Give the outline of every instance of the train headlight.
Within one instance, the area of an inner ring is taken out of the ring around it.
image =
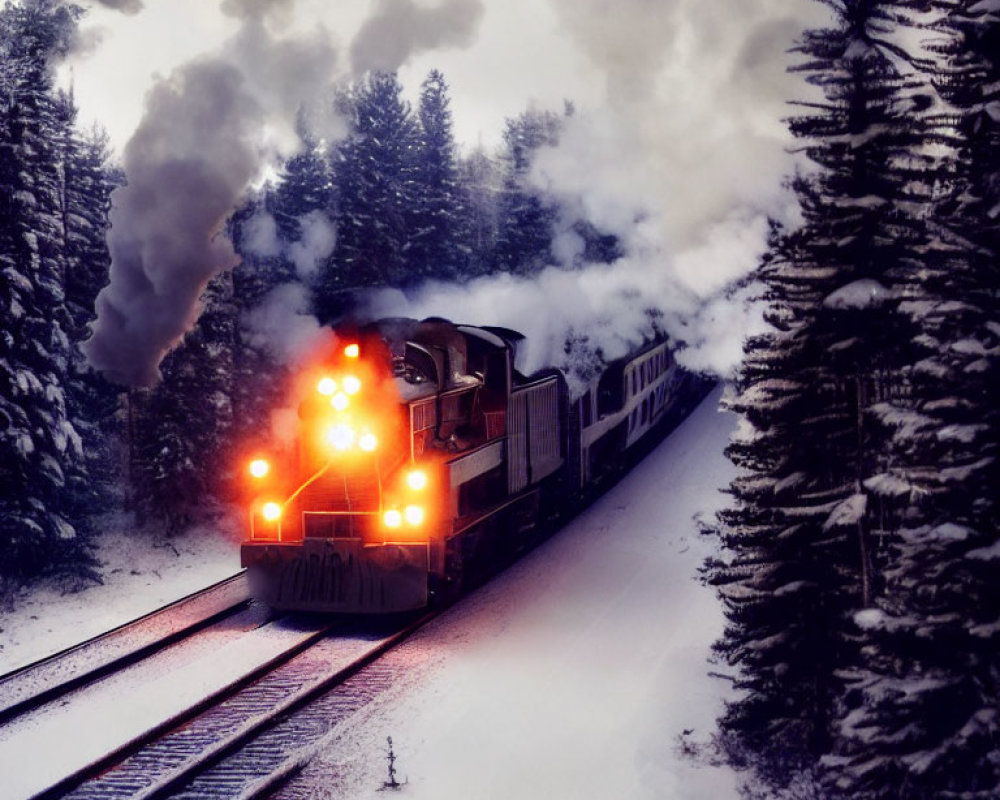
[[[407,523],[412,526],[418,526],[423,523],[425,515],[422,507],[414,505],[410,505],[405,508],[404,512],[404,516]]]
[[[359,357],[360,353],[360,349],[358,344],[353,343],[347,345],[344,349],[344,353],[345,357],[354,359]]]
[[[344,411],[348,407],[350,402],[348,396],[343,392],[338,392],[331,398],[331,404],[336,411]]]
[[[376,436],[371,433],[364,433],[359,440],[359,448],[366,452],[373,452],[376,450],[378,442]]]
[[[270,465],[265,459],[254,459],[249,466],[249,472],[254,478],[261,479],[267,476],[270,471]]]
[[[409,473],[407,477],[407,483],[410,488],[416,491],[423,490],[427,485],[427,475],[423,471],[416,470]]]
[[[337,386],[336,381],[329,377],[324,377],[318,382],[317,389],[319,393],[325,396],[332,396],[337,390]]]
[[[282,512],[280,504],[273,502],[268,502],[263,505],[261,513],[264,519],[269,522],[274,522],[280,519]]]
[[[351,375],[343,377],[342,383],[343,391],[348,395],[352,395],[356,394],[361,390],[362,386],[361,380],[355,376]]]
[[[402,522],[402,514],[397,510],[393,509],[385,512],[383,516],[383,521],[386,527],[391,528],[397,528],[401,526]]]
[[[345,424],[339,424],[333,426],[327,430],[326,437],[328,443],[337,450],[342,451],[348,450],[353,446],[355,439],[355,433],[349,425]]]

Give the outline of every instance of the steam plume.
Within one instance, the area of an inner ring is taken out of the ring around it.
[[[128,15],[134,15],[139,13],[144,7],[143,0],[93,0],[97,3],[108,8],[120,11]]]
[[[398,69],[412,56],[425,51],[447,47],[464,47],[471,43],[484,12],[483,0],[446,0],[437,8],[424,8],[409,0],[377,0],[375,10],[355,36],[350,49],[351,69],[356,76],[370,70],[391,72]]]
[[[132,385],[149,385],[157,380],[159,361],[195,320],[197,299],[211,276],[235,263],[233,249],[221,232],[227,216],[272,155],[295,147],[294,120],[299,107],[329,85],[337,55],[322,29],[306,39],[277,40],[264,27],[263,18],[269,11],[289,5],[282,0],[269,3],[226,0],[230,13],[244,13],[244,25],[219,56],[195,60],[158,82],[148,94],[144,118],[124,151],[127,184],[114,193],[109,244],[112,258],[111,281],[98,297],[98,317],[85,350],[92,363],[115,380]]]
[[[794,168],[783,118],[788,100],[803,93],[796,78],[786,73],[788,49],[811,18],[777,0],[745,0],[738,13],[692,0],[651,3],[646,0],[623,0],[609,14],[604,0],[551,0],[564,29],[604,79],[603,102],[583,107],[566,120],[558,146],[538,151],[528,180],[561,209],[553,253],[558,262],[536,280],[526,281],[503,277],[478,281],[463,287],[432,286],[413,296],[385,292],[372,298],[372,313],[455,316],[460,308],[462,320],[505,325],[529,336],[521,368],[527,371],[549,364],[565,366],[579,391],[598,350],[605,359],[620,356],[652,334],[655,324],[684,346],[679,358],[690,367],[726,377],[739,363],[743,339],[763,327],[760,310],[752,302],[752,289],[733,289],[755,266],[766,245],[768,216],[793,221],[794,212],[781,183]],[[571,224],[581,217],[618,236],[627,255],[611,267],[596,264],[568,270],[581,251]]]

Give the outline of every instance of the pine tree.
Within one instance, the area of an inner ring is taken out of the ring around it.
[[[452,279],[467,272],[470,259],[470,249],[466,243],[468,223],[464,197],[459,185],[451,114],[445,79],[438,70],[432,70],[422,85],[418,110],[419,126],[419,140],[415,155],[413,206],[410,212],[410,240],[407,255],[408,268],[405,280],[411,284],[426,278]]]
[[[884,470],[868,482],[895,521],[886,539],[884,586],[871,609],[856,617],[862,631],[862,665],[851,673],[840,726],[841,741],[827,782],[854,798],[986,798],[1000,795],[1000,718],[995,701],[1000,694],[1000,593],[996,579],[999,521],[995,493],[1000,481],[997,458],[1000,423],[1000,320],[997,299],[998,234],[996,176],[999,123],[986,111],[1000,93],[998,20],[982,3],[939,2],[930,11],[921,7],[927,53],[919,63],[936,92],[924,137],[942,163],[932,187],[925,187],[926,223],[935,235],[915,266],[899,279],[900,309],[921,327],[905,376],[910,390],[871,409],[886,439]]]
[[[66,52],[81,9],[55,0],[28,0],[18,5],[7,3],[0,13],[0,191],[0,295],[3,305],[0,337],[0,574],[19,576],[35,574],[53,563],[78,563],[84,543],[71,521],[74,505],[69,484],[82,469],[83,449],[81,439],[71,420],[66,390],[72,353],[68,332],[73,324],[65,306],[63,167],[58,146],[61,124],[52,89],[54,61]]]
[[[934,182],[926,176],[936,165],[923,154],[925,86],[898,37],[904,17],[901,4],[863,0],[829,0],[836,26],[807,32],[798,50],[807,58],[799,68],[824,92],[824,101],[805,105],[806,112],[789,123],[819,171],[793,181],[805,219],[799,230],[776,233],[760,273],[773,332],[749,343],[733,407],[744,419],[744,433],[730,446],[730,458],[747,472],[731,485],[737,504],[722,515],[724,543],[731,552],[729,563],[716,565],[713,580],[719,584],[730,622],[719,650],[740,669],[738,685],[746,694],[729,708],[722,723],[740,747],[758,754],[765,777],[776,784],[791,778],[790,767],[811,768],[819,757],[841,747],[838,721],[847,682],[855,680],[861,662],[859,633],[853,619],[884,590],[885,542],[894,519],[877,477],[884,473],[884,433],[873,418],[880,406],[908,393],[903,369],[912,355],[913,323],[898,307],[896,290],[930,245],[922,215]]]
[[[459,182],[467,215],[467,223],[465,227],[466,246],[468,258],[462,277],[473,278],[489,273],[494,268],[498,228],[498,198],[501,194],[502,179],[497,161],[481,150],[477,150],[460,160],[458,167]]]
[[[109,280],[110,256],[106,241],[111,192],[122,180],[111,166],[107,134],[97,127],[82,136],[75,126],[77,110],[71,96],[62,94],[57,97],[63,129],[61,140],[63,171],[63,253],[65,268],[65,300],[68,317],[67,335],[73,348],[67,380],[67,401],[70,418],[82,441],[84,471],[73,476],[70,495],[77,499],[77,516],[82,519],[108,508],[120,484],[120,468],[113,443],[124,438],[119,412],[123,392],[90,367],[79,346],[90,336],[90,325],[96,317],[95,304],[98,293]]]
[[[499,198],[498,225],[495,259],[495,270],[524,275],[536,273],[553,262],[551,251],[553,228],[558,212],[556,206],[527,182],[534,155],[541,146],[556,146],[563,121],[556,113],[530,110],[513,119],[507,119],[504,135],[506,150],[504,155],[505,173],[502,192]]]
[[[340,103],[350,113],[351,133],[336,148],[333,159],[334,180],[338,193],[337,224],[337,247],[319,274],[315,299],[317,315],[324,323],[334,320],[350,307],[350,290],[362,287],[402,285],[408,278],[409,221],[414,202],[414,154],[417,144],[417,128],[409,104],[402,99],[402,88],[395,73],[373,73]]]
[[[132,396],[132,480],[136,507],[143,517],[152,517],[164,521],[168,532],[175,533],[206,516],[206,505],[210,500],[232,496],[235,465],[231,461],[232,400],[230,390],[233,380],[233,350],[235,315],[232,303],[231,272],[215,276],[209,283],[201,299],[204,309],[193,329],[186,334],[182,343],[165,357],[161,365],[162,381],[153,388],[134,392]]]

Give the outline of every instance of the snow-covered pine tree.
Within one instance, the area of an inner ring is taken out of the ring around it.
[[[414,205],[414,155],[417,144],[417,126],[409,105],[402,97],[402,88],[395,73],[370,73],[365,80],[339,103],[350,119],[350,134],[336,145],[332,156],[335,187],[338,193],[337,224],[337,245],[331,257],[320,270],[315,298],[317,316],[324,322],[335,320],[350,307],[350,299],[344,294],[358,287],[395,286],[406,281],[410,215]]]
[[[504,166],[504,179],[498,205],[498,226],[494,267],[496,271],[527,275],[537,272],[553,262],[551,247],[558,210],[554,204],[528,183],[528,176],[535,153],[540,147],[557,145],[563,118],[551,111],[528,110],[515,118],[507,120],[503,136],[505,148],[502,158]]]
[[[936,94],[930,97],[923,153],[940,167],[910,186],[911,195],[920,194],[932,240],[896,282],[901,309],[920,329],[906,374],[909,390],[870,409],[887,440],[883,471],[867,481],[888,519],[882,591],[856,620],[862,631],[862,665],[851,673],[840,723],[838,749],[827,776],[829,786],[852,798],[919,800],[948,797],[976,800],[1000,796],[1000,603],[997,487],[1000,483],[997,455],[1000,430],[1000,313],[998,272],[1000,236],[998,169],[1000,126],[1000,6],[952,0],[919,5],[925,54],[918,60]]]
[[[233,464],[229,459],[233,418],[231,395],[235,314],[232,302],[232,273],[224,272],[211,279],[201,299],[204,309],[193,329],[186,334],[182,343],[168,354],[160,364],[163,380],[153,388],[134,391],[132,396],[131,435],[133,450],[131,475],[136,507],[141,514],[162,520],[171,534],[205,517],[206,505],[212,498],[225,498],[232,488]]]
[[[73,353],[67,333],[72,324],[66,309],[61,152],[57,146],[60,124],[53,93],[53,63],[66,52],[81,9],[76,6],[52,0],[27,0],[17,5],[8,2],[0,12],[0,247],[0,417],[0,574],[26,577],[56,563],[79,565],[84,544],[71,520],[74,503],[66,484],[84,468],[81,438],[70,420],[66,386]]]
[[[412,284],[427,278],[451,279],[467,273],[471,254],[467,243],[469,222],[464,195],[458,182],[458,172],[447,83],[440,71],[432,70],[422,84],[418,110],[418,145],[415,152],[414,189],[409,228],[411,232],[407,257],[408,267],[405,282]]]
[[[123,180],[111,164],[107,133],[96,127],[82,135],[75,125],[77,111],[71,95],[59,94],[58,103],[63,130],[60,140],[63,170],[63,242],[66,306],[68,313],[67,335],[72,345],[72,358],[69,366],[67,402],[72,423],[83,443],[85,472],[71,477],[71,495],[78,502],[78,516],[82,519],[109,507],[113,494],[121,485],[121,466],[114,443],[124,441],[125,435],[119,414],[123,393],[90,366],[79,346],[90,336],[90,324],[96,317],[95,304],[97,295],[109,279],[110,257],[106,241],[111,192]]]
[[[501,193],[502,179],[497,161],[479,148],[460,160],[458,165],[459,183],[467,212],[466,238],[465,243],[468,260],[462,277],[471,278],[489,273],[494,267],[498,220],[498,198]]]
[[[797,769],[811,769],[836,746],[835,718],[847,682],[861,663],[854,614],[871,605],[883,584],[885,526],[871,479],[883,471],[884,437],[870,417],[873,408],[908,391],[903,372],[913,335],[911,321],[896,309],[894,287],[927,245],[926,227],[920,221],[925,195],[911,196],[914,182],[927,166],[917,151],[922,141],[922,83],[901,43],[900,4],[870,0],[823,0],[833,13],[834,26],[807,32],[797,50],[806,58],[798,68],[823,92],[823,100],[806,104],[789,125],[818,169],[793,181],[805,222],[795,230],[776,233],[760,271],[773,332],[749,342],[732,407],[743,419],[728,453],[745,472],[730,487],[737,504],[721,515],[728,561],[715,566],[712,578],[719,586],[730,622],[718,650],[739,669],[736,685],[744,692],[721,720],[737,750],[748,749],[766,779],[776,784],[789,780]]]

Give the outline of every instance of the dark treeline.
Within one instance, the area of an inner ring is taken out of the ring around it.
[[[454,141],[447,83],[435,70],[422,83],[416,109],[407,102],[395,74],[372,73],[350,86],[331,87],[329,102],[346,124],[346,134],[331,141],[320,139],[305,112],[299,118],[300,152],[281,166],[280,174],[235,209],[227,228],[242,261],[206,286],[198,323],[160,365],[162,380],[152,389],[128,390],[110,385],[90,368],[79,347],[88,338],[98,292],[108,281],[110,265],[106,240],[112,191],[127,179],[113,162],[103,132],[78,130],[73,96],[54,88],[54,66],[68,52],[83,10],[64,0],[8,1],[0,11],[0,344],[0,579],[17,582],[52,571],[93,577],[87,549],[97,513],[131,509],[142,522],[174,531],[202,517],[215,501],[233,499],[239,449],[266,436],[287,375],[274,350],[249,321],[278,288],[299,287],[303,312],[328,325],[351,311],[358,290],[375,287],[411,287],[431,279],[454,281],[500,272],[528,275],[550,263],[556,207],[526,181],[533,152],[556,143],[567,113],[531,110],[507,121],[499,153],[460,154]],[[582,220],[575,224],[588,246],[587,257],[611,260],[618,254],[616,241]]]
[[[789,126],[816,169],[793,180],[805,221],[793,231],[776,228],[759,273],[772,332],[749,341],[732,406],[745,422],[728,450],[742,474],[730,487],[736,503],[720,516],[725,558],[709,568],[725,604],[729,625],[717,649],[736,668],[738,695],[721,722],[730,757],[755,768],[766,784],[761,796],[879,800],[983,799],[1000,797],[1000,576],[998,435],[1000,426],[1000,4],[964,0],[823,0],[833,13],[831,27],[809,31],[795,50],[802,56],[798,69],[823,97],[798,106]]]

